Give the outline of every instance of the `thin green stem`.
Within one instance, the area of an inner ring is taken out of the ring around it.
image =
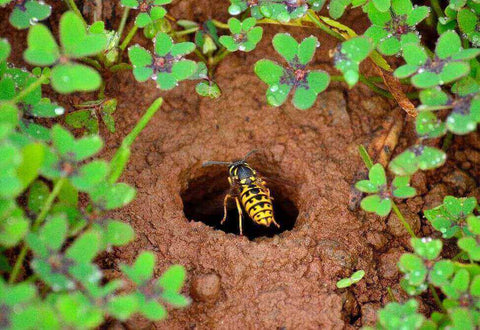
[[[210,58],[208,62],[210,66],[215,66],[229,54],[231,53],[225,48],[223,48],[218,54],[211,58]]]
[[[131,146],[136,138],[145,127],[151,119],[155,113],[159,110],[164,100],[161,97],[156,99],[146,111],[145,113],[137,123],[130,133],[124,138],[120,146],[115,153],[111,161],[111,173],[108,179],[109,183],[115,183],[121,175],[129,159],[131,151],[130,150]]]
[[[433,297],[435,302],[439,309],[446,313],[447,312],[441,301],[435,288],[432,284],[429,284],[429,289]]]
[[[179,37],[181,36],[190,34],[195,32],[199,30],[199,27],[195,27],[193,28],[192,28],[177,32],[178,31],[175,31],[172,33],[174,37]]]
[[[39,213],[32,226],[32,231],[35,232],[44,220],[50,210],[55,199],[63,186],[67,180],[66,178],[62,178],[56,182],[51,192],[43,205],[41,212]],[[28,248],[24,243],[17,259],[10,275],[9,282],[10,284],[15,282],[21,267],[23,264],[25,258],[28,251]]]
[[[453,139],[453,134],[451,132],[447,132],[447,133],[443,141],[442,148],[443,151],[447,151],[450,146],[451,146]]]
[[[444,16],[444,14],[440,5],[438,1],[439,0],[430,0],[431,7],[432,7],[437,17],[437,19]]]
[[[451,260],[453,261],[457,261],[458,260],[464,256],[466,252],[464,251],[462,251],[460,252],[454,256]]]
[[[392,208],[395,213],[407,231],[412,238],[416,238],[416,236],[414,232],[409,224],[406,220],[401,212],[398,207],[392,199]]]
[[[127,63],[121,63],[113,65],[108,69],[112,72],[117,72],[127,70],[132,70],[133,68],[133,66]]]
[[[446,105],[428,106],[423,105],[417,108],[419,109],[417,110],[422,111],[434,111],[441,110],[452,109],[453,107],[453,105]]]
[[[99,100],[103,100],[105,98],[105,94],[106,84],[104,80],[102,80],[100,88],[99,87],[98,98]]]
[[[359,76],[359,81],[363,83],[370,88],[370,89],[379,94],[390,99],[393,99],[393,97],[391,93],[377,86],[369,80],[369,79],[362,75]]]
[[[65,2],[69,8],[71,10],[81,19],[85,27],[86,26],[88,25],[79,9],[78,8],[74,0],[65,0]]]
[[[307,12],[307,17],[318,27],[323,31],[332,36],[342,41],[346,40],[345,39],[343,36],[329,28],[326,24],[323,23],[310,11]]]
[[[390,92],[381,88],[377,86],[372,82],[372,78],[378,78],[380,79],[375,79],[375,81],[383,81],[381,77],[376,77],[368,78],[360,74],[359,80],[363,83],[373,91],[383,96],[391,99],[393,98]],[[343,76],[339,75],[332,75],[334,76],[330,76],[330,80],[333,81],[341,82],[345,82],[345,80]]]
[[[362,159],[368,170],[374,165],[372,160],[369,155],[366,149],[363,145],[359,145],[359,152]]]
[[[387,287],[387,291],[391,301],[394,302],[398,302],[394,295],[393,294],[391,287]]]
[[[125,26],[129,14],[130,8],[126,7],[125,7],[123,13],[119,27],[117,32],[118,38],[116,44],[117,47],[121,39]]]
[[[215,19],[212,19],[211,22],[217,27],[223,29],[229,29],[229,28],[228,24],[221,22]]]
[[[100,71],[102,68],[101,64],[97,60],[85,57],[79,60],[91,66],[92,66],[96,69]]]
[[[120,51],[124,51],[126,47],[127,47],[131,40],[134,36],[138,29],[138,26],[136,25],[134,25],[130,30],[129,32],[123,41],[119,48],[122,50]]]
[[[18,102],[24,97],[40,86],[49,78],[46,75],[42,74],[36,81],[29,85],[14,97],[12,100],[13,103],[17,103]]]
[[[198,56],[200,60],[206,64],[207,64],[208,61],[207,60],[205,57],[198,48],[195,48],[194,53]]]

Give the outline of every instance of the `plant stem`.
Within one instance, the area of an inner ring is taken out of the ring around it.
[[[342,41],[346,40],[345,39],[343,36],[329,28],[326,24],[322,23],[310,10],[307,13],[307,17],[318,27],[323,31],[332,36]]]
[[[401,212],[398,207],[392,199],[392,208],[395,213],[400,220],[407,231],[412,238],[416,238],[416,236],[414,232],[409,224],[406,220]]]
[[[447,132],[447,133],[443,141],[442,148],[443,151],[447,151],[451,144],[452,144],[453,138],[453,134],[451,132]]]
[[[71,10],[81,19],[85,27],[86,25],[87,27],[87,23],[85,20],[83,16],[79,10],[74,0],[65,0],[65,2],[69,8]]]
[[[359,76],[359,81],[363,83],[367,86],[372,90],[377,93],[383,96],[388,98],[393,99],[393,97],[391,93],[377,86],[369,80],[369,79],[362,75]]]
[[[132,70],[133,68],[133,66],[127,63],[121,63],[113,65],[108,69],[112,72],[116,72],[126,70]]]
[[[208,62],[210,66],[214,66],[216,65],[224,58],[231,53],[225,48],[223,48],[219,53],[212,58],[210,58]]]
[[[123,41],[119,48],[120,48],[121,51],[124,51],[126,47],[127,47],[131,40],[134,36],[138,29],[138,26],[136,25],[134,25],[130,30],[129,32]]]
[[[56,182],[51,192],[45,202],[40,213],[39,213],[32,226],[32,232],[35,232],[43,221],[47,215],[54,201],[61,189],[64,184],[67,180],[66,178],[62,178]],[[17,259],[10,275],[9,282],[10,284],[15,282],[26,255],[28,251],[28,247],[24,243]]]
[[[450,260],[455,261],[456,261],[465,255],[465,251],[462,251],[457,254]]]
[[[195,48],[194,53],[198,56],[200,60],[206,64],[207,64],[208,61],[207,60],[204,55],[200,52],[201,51],[197,49],[199,48]]]
[[[89,58],[85,57],[79,60],[81,61],[92,66],[99,71],[103,68],[99,62],[99,61]]]
[[[382,78],[378,77],[372,77],[368,78],[360,74],[359,80],[363,83],[373,91],[385,97],[392,99],[393,97],[390,92],[379,87],[375,85],[372,81],[373,80],[380,82],[381,81],[383,82]],[[345,82],[345,80],[343,76],[339,75],[334,75],[329,77],[331,81]]]
[[[437,17],[437,19],[444,16],[444,14],[438,1],[439,0],[430,0],[431,7],[432,7]]]
[[[406,220],[401,212],[398,207],[392,199],[391,204],[392,202],[392,208],[395,213],[405,228],[412,238],[416,238],[416,236],[414,232],[409,224]],[[369,170],[373,166],[373,162],[364,146],[363,145],[359,145],[359,152],[362,159],[366,166]]]
[[[389,295],[391,301],[394,302],[398,302],[394,295],[393,294],[392,289],[391,291],[391,287],[387,287],[387,291]]]
[[[439,309],[446,313],[447,312],[441,301],[435,288],[432,284],[429,284],[429,289],[433,297],[435,302]]]
[[[374,165],[366,149],[363,145],[359,145],[359,152],[362,159],[368,170],[370,170],[373,165]]]
[[[225,23],[219,21],[215,19],[212,19],[211,22],[217,27],[223,29],[229,29],[229,25]]]
[[[24,97],[40,86],[41,86],[43,82],[44,82],[49,78],[45,75],[43,73],[37,80],[29,85],[14,97],[12,100],[13,103],[17,103],[18,102]]]
[[[199,27],[196,27],[192,28],[177,32],[175,31],[173,32],[173,36],[176,37],[177,37],[190,34],[195,32],[199,30]]]
[[[117,47],[122,36],[125,26],[129,14],[130,8],[126,7],[125,7],[123,13],[119,27],[117,32],[118,38],[116,44]]]
[[[115,183],[121,175],[129,159],[131,151],[130,150],[132,144],[137,137],[151,119],[155,113],[159,110],[164,100],[160,97],[154,101],[137,123],[135,127],[131,131],[123,140],[120,147],[117,150],[112,158],[111,162],[111,166],[112,170],[108,179],[109,183]]]

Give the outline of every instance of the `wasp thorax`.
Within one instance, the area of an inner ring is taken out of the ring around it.
[[[258,5],[258,0],[248,0],[247,3],[249,7]]]

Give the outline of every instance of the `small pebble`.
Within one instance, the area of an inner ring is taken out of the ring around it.
[[[191,291],[192,297],[196,300],[206,302],[215,302],[218,298],[220,293],[221,285],[220,277],[216,274],[204,274],[198,276],[193,279],[191,287]]]

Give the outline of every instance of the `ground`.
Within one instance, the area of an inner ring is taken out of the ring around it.
[[[254,52],[229,55],[218,67],[214,76],[224,95],[218,99],[201,98],[194,93],[195,82],[184,82],[172,92],[161,92],[153,82],[137,83],[130,72],[117,74],[107,80],[107,97],[117,97],[119,105],[116,114],[117,130],[114,135],[102,130],[106,143],[105,157],[109,158],[152,101],[162,95],[165,103],[136,141],[128,167],[121,179],[136,187],[137,199],[114,215],[131,224],[137,233],[134,242],[105,256],[101,262],[109,278],[119,276],[119,264],[132,262],[141,250],[155,251],[158,261],[155,274],[160,275],[171,263],[186,266],[188,277],[184,293],[192,297],[192,304],[186,309],[171,311],[167,320],[155,324],[138,317],[124,324],[111,321],[107,327],[191,329],[198,328],[331,329],[356,328],[373,323],[376,309],[389,301],[388,286],[399,299],[405,296],[398,284],[400,276],[396,266],[399,256],[408,249],[408,235],[394,215],[385,220],[351,207],[352,185],[364,167],[357,150],[359,144],[367,145],[384,131],[385,124],[395,119],[405,122],[398,149],[404,148],[414,142],[412,120],[405,117],[393,101],[386,100],[360,85],[350,90],[340,83],[332,83],[327,92],[320,94],[314,106],[306,111],[297,110],[288,102],[280,108],[268,107],[265,97],[266,86],[254,75],[253,66],[258,59],[265,58],[282,61],[269,43],[276,32],[287,31],[298,39],[314,34],[322,43],[311,68],[321,68],[335,74],[328,51],[336,46],[336,41],[315,29],[302,31],[296,28],[265,26],[264,38]],[[253,149],[259,149],[249,163],[261,173],[274,179],[269,184],[275,197],[275,207],[283,232],[259,231],[246,219],[246,236],[239,236],[237,217],[233,207],[225,226],[220,226],[222,198],[228,185],[226,167],[201,167],[203,162],[209,160],[229,161],[240,158]],[[470,138],[455,140],[449,153],[459,167],[449,164],[435,175],[418,174],[413,180],[421,196],[399,206],[420,236],[432,233],[421,217],[422,210],[440,203],[446,193],[477,194],[475,178],[478,173],[478,157],[470,154],[480,148],[477,134]],[[202,20],[212,17],[226,22],[228,1],[174,1],[168,9],[175,18]],[[342,290],[336,289],[335,282],[359,269],[365,270],[366,277],[354,287]],[[25,39],[25,33],[16,33],[14,49],[18,62]],[[358,31],[366,28],[357,11],[346,19]],[[61,98],[67,109],[76,102],[76,97]],[[139,35],[134,41],[151,48],[150,43]],[[423,311],[430,311],[430,302],[421,304]],[[461,147],[466,140],[471,147]],[[7,23],[1,23],[4,32]]]

